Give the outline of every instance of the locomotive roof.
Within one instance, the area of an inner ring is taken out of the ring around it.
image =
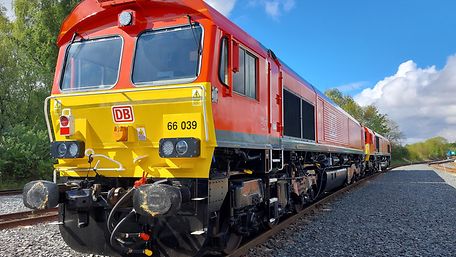
[[[117,14],[126,9],[130,8],[141,9],[159,7],[159,6],[168,7],[179,8],[189,14],[197,13],[210,19],[217,16],[218,12],[202,0],[84,0],[79,3],[64,21],[61,27],[61,30],[57,40],[59,46],[70,40],[79,25],[85,24],[96,15],[98,19],[108,15]]]

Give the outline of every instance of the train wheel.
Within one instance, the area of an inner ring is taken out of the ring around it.
[[[229,230],[230,231],[227,231],[224,237],[226,243],[224,248],[222,251],[222,253],[228,255],[234,252],[240,245],[243,239],[243,236]]]
[[[278,226],[280,219],[279,221],[279,217],[278,217],[276,218],[275,218],[265,222],[266,227],[270,229],[274,228],[277,224]]]
[[[303,197],[297,196],[297,195],[293,193],[292,198],[292,202],[293,210],[296,214],[297,213],[304,209],[304,204]]]
[[[298,213],[303,210],[304,206],[302,203],[295,203],[294,206],[294,210],[297,214]]]

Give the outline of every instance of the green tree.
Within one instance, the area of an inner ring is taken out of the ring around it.
[[[72,9],[79,1],[75,0],[15,0],[13,8],[15,13],[15,19],[11,21],[5,16],[5,8],[0,5],[0,176],[1,180],[16,179],[28,179],[40,177],[44,174],[50,174],[52,161],[49,156],[49,143],[44,122],[43,103],[44,98],[48,95],[52,86],[58,50],[56,43],[61,24]]]
[[[371,105],[364,107],[360,106],[351,96],[345,95],[337,89],[331,89],[325,92],[326,95],[343,109],[357,120],[363,125],[386,137],[395,143],[399,143],[403,136],[400,130],[398,125],[385,114],[381,114],[376,106]]]
[[[10,39],[12,34],[12,25],[5,15],[6,9],[0,6],[0,135],[5,128],[10,124],[11,119],[14,115],[14,109],[10,103],[13,102],[14,96],[14,91],[17,84],[17,70],[15,67],[15,49]]]
[[[12,35],[11,39],[17,48],[17,68],[19,72],[18,80],[20,83],[18,90],[23,104],[18,106],[17,110],[25,115],[17,117],[23,122],[37,125],[44,128],[44,122],[42,108],[42,103],[44,99],[49,93],[53,80],[58,50],[56,43],[61,24],[64,19],[78,2],[74,0],[38,0],[34,1],[24,0],[14,0],[14,9],[16,18],[12,25]]]
[[[422,142],[406,145],[407,151],[409,152],[409,156],[412,161],[419,161],[436,160],[445,158],[448,151],[452,149],[452,144],[448,143],[446,139],[442,137],[435,137],[426,140]]]

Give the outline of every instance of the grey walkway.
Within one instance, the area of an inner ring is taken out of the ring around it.
[[[267,243],[251,251],[250,256],[456,256],[456,175],[435,172],[426,165],[416,165],[395,170],[381,175],[374,180],[351,192],[325,207],[322,212],[299,222],[288,230],[273,238]]]

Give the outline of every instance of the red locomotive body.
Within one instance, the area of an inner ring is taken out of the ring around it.
[[[53,182],[32,181],[24,188],[24,203],[29,207],[38,209],[59,206],[61,235],[71,247],[81,252],[130,256],[192,256],[212,252],[231,253],[243,239],[277,223],[282,216],[299,210],[325,193],[355,181],[366,173],[380,171],[388,166],[391,158],[391,147],[388,140],[362,125],[282,62],[276,55],[202,0],[85,0],[80,3],[65,21],[58,39],[59,52],[52,95],[46,101],[47,120],[53,155],[58,161],[55,172],[62,177]]]

